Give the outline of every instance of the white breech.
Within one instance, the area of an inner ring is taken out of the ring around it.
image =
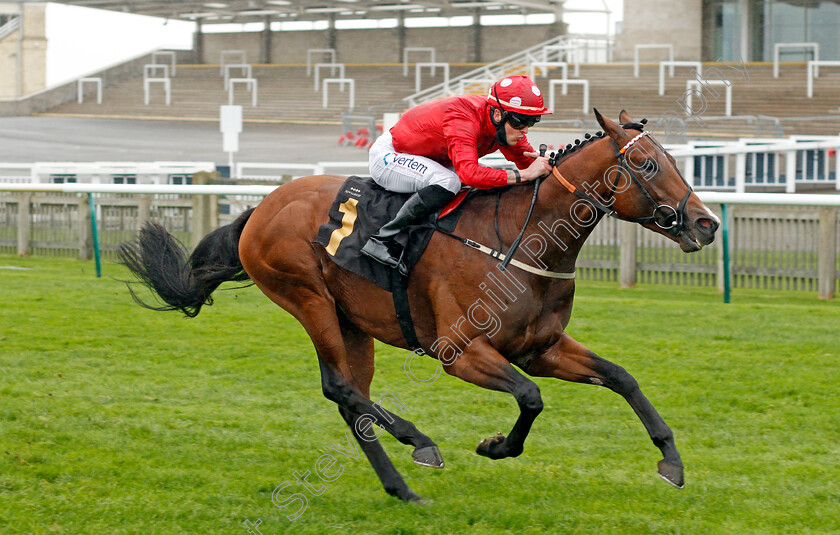
[[[457,193],[462,187],[461,182],[454,170],[443,166],[439,163],[426,157],[407,154],[397,153],[394,149],[390,132],[385,132],[372,145],[369,152],[369,170],[374,181],[379,185],[387,190],[401,193],[414,193],[428,186],[437,185],[442,187],[453,193]]]

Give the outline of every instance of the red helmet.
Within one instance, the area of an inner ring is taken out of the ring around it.
[[[491,103],[500,107],[502,111],[511,112],[526,115],[538,115],[551,114],[552,110],[546,108],[540,90],[528,76],[514,75],[505,77],[491,86],[488,99]]]

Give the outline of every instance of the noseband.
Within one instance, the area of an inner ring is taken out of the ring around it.
[[[652,142],[664,152],[664,148],[650,136],[649,132],[641,132],[620,148],[615,140],[611,139],[615,149],[616,158],[619,168],[616,173],[609,192],[608,201],[614,198],[621,171],[625,170],[633,181],[639,188],[643,195],[653,206],[653,215],[646,217],[632,218],[621,216],[612,208],[582,192],[561,175],[555,164],[551,172],[557,180],[572,193],[591,204],[597,209],[608,216],[625,221],[642,224],[653,223],[671,235],[675,237],[685,230],[687,218],[685,211],[686,204],[693,190],[686,180],[675,166],[675,170],[687,187],[686,193],[676,208],[669,205],[657,203],[633,168],[627,161],[625,154],[633,145],[644,137],[648,137]],[[634,127],[643,126],[634,124]]]

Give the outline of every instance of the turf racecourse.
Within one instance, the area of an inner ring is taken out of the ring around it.
[[[420,467],[410,461],[410,449],[385,436],[384,446],[413,489],[429,501],[423,506],[402,503],[386,495],[364,457],[350,459],[330,448],[349,448],[336,407],[322,396],[313,347],[298,323],[252,287],[216,292],[216,303],[194,319],[137,308],[117,278],[126,276],[121,267],[106,263],[102,280],[94,278],[92,262],[4,256],[0,265],[32,268],[0,272],[0,533],[161,533],[248,533],[243,521],[260,522],[260,533],[687,533],[837,533],[840,528],[840,337],[840,301],[819,302],[813,294],[737,290],[730,306],[713,290],[649,285],[621,292],[614,284],[581,282],[569,332],[596,352],[628,368],[674,431],[686,466],[686,489],[676,490],[654,472],[659,456],[630,407],[618,395],[599,387],[538,379],[545,405],[520,458],[492,462],[473,453],[478,441],[498,431],[508,432],[518,412],[511,396],[483,390],[444,375],[429,387],[413,383],[402,369],[407,353],[378,345],[378,371],[373,384],[374,400],[388,392],[400,400],[384,402],[438,442],[447,465],[443,471]],[[309,506],[295,522],[287,520],[301,502],[281,509],[271,503],[272,491],[286,481],[293,483],[278,495],[306,494]],[[327,483],[314,476],[314,464],[327,452],[339,458],[340,475]],[[318,497],[294,482],[294,472],[307,472]],[[417,376],[434,370],[428,361],[414,368]]]

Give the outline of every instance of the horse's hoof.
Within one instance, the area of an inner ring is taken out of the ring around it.
[[[412,453],[412,458],[415,463],[422,466],[426,466],[436,468],[443,468],[444,464],[442,457],[437,446],[435,445],[415,449]]]
[[[676,487],[681,489],[684,488],[684,483],[683,466],[680,464],[675,464],[664,460],[658,461],[658,474],[666,481]]]
[[[497,435],[481,441],[476,448],[476,453],[483,456],[493,459],[499,459],[504,457],[503,455],[499,455],[496,448],[505,441],[505,436],[501,433],[497,433]]]
[[[417,495],[414,495],[414,497],[405,501],[409,503],[410,503],[421,505],[428,505],[428,502],[423,498]]]
[[[386,488],[386,492],[390,495],[395,497],[405,502],[425,504],[427,502],[407,486],[401,486],[403,487],[390,488]]]

